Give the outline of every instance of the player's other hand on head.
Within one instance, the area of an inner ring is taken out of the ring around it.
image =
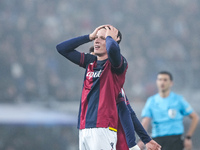
[[[118,36],[117,38],[118,34],[118,28],[117,30],[114,26],[110,25],[107,25],[105,26],[106,30],[106,37],[109,36],[110,36],[116,41],[120,40]]]
[[[102,25],[98,27],[90,34],[89,35],[90,40],[94,40],[97,36],[97,33],[100,29],[105,28],[106,25]]]

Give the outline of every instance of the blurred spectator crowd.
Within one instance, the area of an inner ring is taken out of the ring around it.
[[[78,148],[78,140],[77,135],[78,137],[78,132],[76,128],[72,127],[70,127],[66,128],[66,127],[61,125],[57,126],[47,125],[31,125],[27,126],[23,125],[0,125],[0,133],[1,131],[0,140],[0,149],[3,150],[77,150]],[[68,135],[75,135],[73,136],[66,136]]]
[[[60,0],[56,1],[52,0],[0,0],[0,103],[19,103],[42,102],[55,104],[55,102],[78,101],[80,99],[84,70],[70,62],[58,54],[55,47],[59,43],[70,38],[91,33],[98,26],[104,24],[111,24],[115,26],[122,32],[121,53],[127,58],[129,66],[126,77],[125,90],[130,101],[135,100],[144,102],[146,98],[156,92],[155,81],[157,72],[164,70],[169,70],[174,75],[174,87],[177,92],[186,94],[187,92],[193,96],[195,92],[200,90],[200,45],[199,39],[200,23],[200,0],[169,0],[165,1],[157,0],[128,0],[124,1],[110,0],[111,1],[103,0],[99,1],[89,0]],[[23,125],[0,125],[0,149],[5,150],[33,150],[37,149],[42,150],[50,149],[63,150],[73,150],[78,148],[78,130],[70,127],[57,126]],[[77,49],[83,52],[87,52],[92,43],[87,44]],[[194,99],[200,98],[200,95]]]
[[[200,1],[196,0],[173,0],[163,1],[157,0],[145,1],[135,0],[119,1],[113,0],[109,1],[103,0],[101,2],[90,0],[81,1],[77,0],[70,1],[62,0],[57,1],[49,0],[19,0],[15,1],[11,0],[0,1],[0,91],[0,101],[3,102],[13,103],[39,101],[79,101],[82,84],[83,70],[68,61],[57,53],[55,48],[58,43],[70,38],[92,32],[98,26],[104,24],[112,24],[122,31],[123,38],[120,45],[122,54],[127,58],[129,65],[125,86],[128,97],[145,101],[147,96],[155,93],[155,77],[157,72],[163,70],[167,70],[171,71],[175,78],[175,84],[174,88],[179,91],[200,89],[200,44],[199,40],[200,22]],[[89,46],[83,46],[79,51],[88,52]]]

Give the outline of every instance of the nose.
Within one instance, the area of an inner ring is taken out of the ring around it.
[[[99,43],[99,38],[97,38],[93,41],[96,43]]]

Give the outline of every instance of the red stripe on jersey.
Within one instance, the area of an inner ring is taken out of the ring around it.
[[[88,106],[88,101],[87,96],[91,89],[93,84],[93,78],[87,75],[89,72],[87,72],[86,77],[87,79],[84,80],[84,87],[82,92],[81,103],[81,107],[80,122],[80,129],[84,129],[85,127],[86,122],[86,118]],[[88,69],[93,72],[93,68]]]
[[[116,150],[129,150],[129,148],[127,144],[125,134],[123,128],[121,124],[120,120],[119,118],[118,125],[117,131],[118,129],[117,136],[117,141]]]
[[[80,66],[83,66],[85,55],[84,57],[84,53],[81,53]]]
[[[123,85],[125,78],[124,74],[120,75],[118,75],[114,73],[112,73],[111,64],[108,60],[105,64],[104,70],[103,71],[100,77],[100,88],[99,103],[97,119],[97,127],[112,127],[116,129],[117,129],[118,119],[118,115],[116,103],[116,100],[121,89],[121,88]]]
[[[81,103],[81,107],[80,122],[80,129],[84,129],[85,128],[86,116],[88,107],[87,96],[88,93],[90,91],[88,90],[83,89],[82,94],[82,98],[80,99],[82,99]]]
[[[114,128],[117,129],[117,128],[115,125],[117,124],[117,120],[116,116],[118,116],[117,112],[116,103],[114,98],[116,97],[114,89],[114,82],[112,79],[111,81],[112,75],[110,67],[105,66],[105,68],[100,77],[100,88],[99,103],[97,119],[97,127],[100,126],[108,127],[109,126]],[[108,65],[108,61],[107,61],[105,65]],[[115,118],[110,118],[110,117],[114,117]],[[109,95],[107,94],[105,93],[109,93]],[[110,124],[107,123],[110,122]]]

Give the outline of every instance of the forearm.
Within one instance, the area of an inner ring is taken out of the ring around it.
[[[125,133],[127,144],[129,148],[135,146],[136,144],[135,140],[136,140],[135,136],[134,127],[133,123],[132,123],[130,114],[124,101],[122,101],[117,104],[117,105],[119,117],[124,131]]]
[[[85,36],[81,36],[74,38],[71,39],[63,42],[57,45],[56,48],[57,50],[60,54],[65,56],[66,55],[70,52],[74,50],[75,50],[75,48],[79,47],[79,46],[88,42],[90,42],[89,35],[83,35]]]
[[[142,141],[142,142],[146,144],[147,143],[152,139],[150,137],[143,126],[137,117],[129,102],[127,97],[126,96],[127,103],[127,107],[129,111],[129,112],[131,115],[132,121],[134,125],[135,129],[136,132]]]
[[[106,39],[106,47],[108,55],[108,57],[113,67],[118,67],[120,66],[122,61],[122,57],[121,55],[119,46],[117,42],[112,39],[112,37],[108,36]]]
[[[135,128],[135,130],[136,132],[142,141],[142,142],[146,144],[147,143],[151,140],[150,136],[149,136],[139,120],[138,119],[134,111],[131,113],[132,120]]]
[[[81,59],[83,54],[82,54],[74,49],[77,48],[77,47],[90,41],[89,36],[90,35],[84,35],[86,36],[82,36],[70,39],[70,40],[65,41],[61,43],[56,46],[57,51],[66,58],[76,64],[81,65],[80,60],[83,60]]]
[[[190,116],[191,120],[190,126],[187,133],[186,132],[186,136],[190,136],[190,138],[193,134],[197,126],[199,119],[199,118],[197,114],[193,112]]]

